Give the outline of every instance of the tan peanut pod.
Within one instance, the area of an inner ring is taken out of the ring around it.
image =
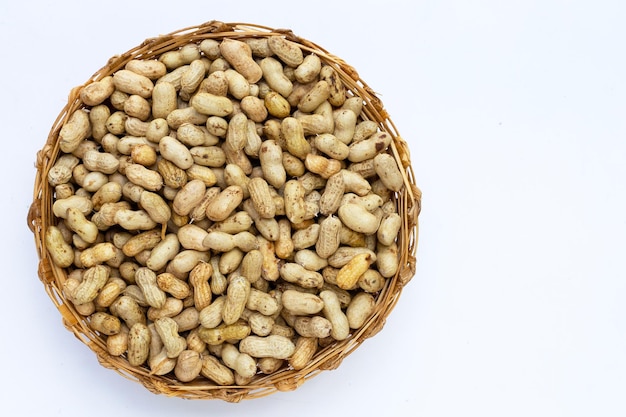
[[[191,290],[188,283],[172,274],[170,273],[164,272],[157,275],[157,284],[160,289],[174,297],[178,299],[183,300],[191,294]]]
[[[327,81],[323,80],[320,80],[302,97],[298,104],[298,109],[302,112],[308,113],[312,112],[320,106],[324,102],[329,99],[330,93],[330,87]]]
[[[121,199],[122,195],[122,186],[118,183],[113,181],[109,181],[108,183],[103,185],[97,192],[93,194],[92,199],[94,210],[98,211],[104,203],[113,203],[117,202]]]
[[[339,160],[343,160],[347,158],[349,154],[349,148],[344,142],[340,141],[337,137],[332,134],[328,133],[324,133],[316,136],[313,140],[313,144],[316,149],[325,154],[329,157],[333,159]]]
[[[261,79],[263,73],[259,65],[252,59],[252,51],[250,47],[247,43],[238,40],[230,39],[225,39],[220,42],[219,49],[223,57],[232,65],[234,69],[245,77],[248,82],[255,83]]]
[[[359,288],[368,293],[374,294],[381,290],[384,286],[386,279],[380,273],[380,272],[374,269],[369,269],[359,278],[358,283]]]
[[[214,70],[202,81],[198,89],[198,93],[209,93],[215,96],[221,96],[226,97],[228,93],[228,81],[226,77],[225,72],[221,70]]]
[[[171,217],[171,210],[169,206],[159,194],[148,191],[141,192],[139,203],[144,211],[145,210],[153,221],[158,224],[166,224]]]
[[[107,242],[98,243],[93,246],[86,249],[80,254],[80,262],[84,268],[90,268],[104,263],[116,256],[117,254],[115,246],[111,243]]]
[[[240,103],[242,110],[248,118],[254,122],[260,123],[264,121],[268,116],[268,110],[265,104],[264,100],[254,96],[246,96],[241,99],[241,103]]]
[[[243,191],[241,187],[236,185],[226,187],[223,191],[218,194],[208,206],[206,212],[209,219],[213,221],[222,221],[229,217],[235,209],[243,201]]]
[[[75,305],[84,304],[95,300],[100,290],[103,288],[107,281],[109,276],[109,268],[101,265],[97,265],[87,269],[83,275],[83,279],[71,294],[70,298]]]
[[[304,131],[300,122],[300,121],[292,117],[285,117],[281,123],[281,132],[284,138],[286,144],[286,148],[289,153],[303,160],[311,151],[311,147],[304,135]]]
[[[206,251],[209,249],[204,243],[205,239],[209,234],[206,230],[194,224],[186,224],[178,229],[177,233],[177,237],[179,242],[182,247],[189,250],[202,251]]]
[[[88,170],[93,171],[101,172],[105,174],[111,174],[117,171],[119,166],[119,162],[118,158],[114,155],[110,153],[106,152],[100,152],[96,150],[88,150],[82,158],[83,163]]]
[[[133,257],[145,250],[153,249],[161,240],[161,232],[157,228],[152,230],[146,231],[133,236],[122,246],[122,250],[124,254],[129,257]]]
[[[144,230],[150,230],[155,228],[158,224],[143,210],[120,209],[115,211],[114,218],[114,223],[129,231]]]
[[[256,311],[266,316],[272,316],[280,311],[280,306],[276,298],[270,294],[251,288],[246,303],[245,307],[249,310]]]
[[[146,262],[146,266],[156,272],[164,268],[168,262],[174,258],[179,251],[180,245],[177,235],[173,233],[169,233],[163,237],[151,251],[149,257]]]
[[[230,324],[225,323],[215,328],[209,328],[201,327],[198,332],[199,337],[208,345],[213,346],[221,344],[228,341],[238,341],[246,337],[250,334],[250,326],[242,321],[238,320]]]
[[[209,280],[213,272],[211,264],[206,262],[200,262],[189,272],[189,283],[193,288],[194,305],[197,310],[201,310],[211,304],[212,298],[212,292],[210,287]]]
[[[148,167],[153,166],[157,161],[157,154],[156,150],[153,146],[145,144],[138,144],[131,149],[131,153],[130,155],[133,163],[136,163]]]
[[[124,122],[124,128],[127,134],[133,136],[142,137],[146,137],[146,134],[150,125],[150,122],[146,120],[143,120],[137,117],[127,117]]]
[[[338,75],[335,69],[329,65],[323,65],[320,71],[320,79],[325,80],[330,84],[330,90],[329,103],[335,106],[339,106],[343,105],[346,99],[346,88],[343,82]]]
[[[177,129],[184,124],[189,123],[197,125],[205,124],[208,118],[207,114],[205,114],[197,110],[194,106],[189,106],[191,107],[178,108],[169,113],[166,118],[168,125],[171,129]],[[192,104],[196,101],[192,99]],[[198,94],[194,98],[198,97]]]
[[[304,174],[306,169],[303,162],[299,159],[293,155],[288,152],[283,152],[282,157],[282,163],[286,172],[288,176],[293,177],[298,177]]]
[[[131,95],[135,94],[145,98],[151,97],[154,86],[153,82],[149,78],[126,69],[116,71],[113,75],[113,83],[118,90]]]
[[[337,160],[325,158],[325,157],[320,155],[308,154],[305,159],[305,165],[307,169],[311,172],[320,176],[325,179],[329,178],[333,175],[340,172],[342,168],[341,162]]]
[[[335,117],[335,124],[333,134],[339,141],[347,145],[351,143],[356,129],[357,117],[360,113],[360,109],[355,111],[348,109],[344,109],[338,111]],[[359,104],[361,103],[361,99],[357,97],[352,98],[358,100]],[[350,99],[345,101],[348,103]]]
[[[84,139],[88,138],[91,133],[91,126],[88,114],[85,110],[80,109],[73,112],[70,116],[67,121],[62,127],[59,133],[59,146],[61,150],[66,153],[72,153],[80,144]]]
[[[263,260],[263,256],[261,252],[257,249],[252,250],[245,254],[242,260],[240,267],[240,274],[244,276],[252,285],[261,278],[261,273]],[[249,235],[256,239],[253,235]]]
[[[362,173],[355,171],[342,169],[341,172],[344,180],[345,192],[352,192],[360,196],[366,195],[370,192],[372,188],[370,183],[366,180]],[[375,175],[375,173],[371,175]]]
[[[272,358],[259,358],[257,361],[257,366],[260,372],[266,375],[272,374],[279,370],[284,364],[284,360],[280,359]]]
[[[158,319],[154,322],[157,332],[159,335],[167,352],[167,356],[170,358],[177,358],[181,352],[186,349],[186,340],[178,334],[178,325],[171,317],[163,317]]]
[[[286,172],[284,167],[282,164],[282,151],[279,145],[274,140],[265,140],[261,146],[259,153],[259,159],[265,180],[276,189],[282,188],[286,181]]]
[[[190,331],[197,328],[199,324],[199,311],[194,307],[186,307],[181,312],[171,318],[177,323],[180,332]]]
[[[202,327],[209,329],[217,327],[222,321],[222,311],[226,300],[226,296],[220,296],[215,298],[211,304],[200,310],[199,315],[199,321]]]
[[[313,114],[305,113],[298,111],[294,112],[293,116],[299,119],[304,129],[305,135],[310,135],[328,133],[333,133],[334,127],[333,109],[331,105],[328,101],[325,101],[316,109]]]
[[[188,382],[192,381],[198,377],[202,369],[202,359],[199,353],[192,350],[183,350],[177,358],[175,369],[174,367],[174,374],[179,381],[184,382]]]
[[[364,246],[363,247],[359,246],[354,247],[348,246],[341,246],[328,260],[330,266],[334,268],[341,268],[351,260],[354,256],[365,253],[370,255],[373,261],[377,260],[376,259],[376,253],[372,250]]]
[[[293,83],[285,76],[281,62],[273,57],[267,57],[262,59],[259,63],[263,73],[263,78],[270,88],[283,97],[288,97],[293,89]]]
[[[314,271],[318,271],[322,269],[328,265],[327,259],[320,256],[314,250],[310,249],[303,249],[296,252],[293,257],[293,261],[308,270]]]
[[[174,370],[177,361],[176,358],[169,358],[167,355],[167,351],[164,347],[159,351],[153,354],[151,353],[148,359],[149,366],[151,374],[159,376],[168,374]]]
[[[258,236],[257,239],[259,243],[259,249],[263,255],[263,262],[262,266],[261,275],[264,279],[271,282],[275,281],[280,277],[279,266],[279,261],[276,257],[274,247],[274,243],[264,238],[265,237]]]
[[[205,115],[222,117],[231,114],[233,111],[233,104],[227,97],[215,95],[210,93],[202,92],[195,95],[190,101],[191,107],[198,112]]]
[[[279,359],[286,359],[293,355],[296,346],[287,337],[276,335],[271,335],[264,337],[250,335],[240,341],[239,348],[240,352],[250,354],[252,357],[261,358],[269,357]]]
[[[319,202],[320,213],[326,216],[334,214],[338,209],[341,203],[341,200],[344,194],[345,189],[343,172],[338,172],[328,178],[326,185]]]
[[[205,377],[219,385],[225,386],[234,384],[235,380],[233,371],[221,363],[218,359],[211,355],[204,355],[202,358],[202,365],[201,374]]]
[[[183,216],[189,214],[202,200],[206,191],[206,186],[203,181],[195,179],[188,182],[178,191],[173,201],[173,210],[178,214]]]
[[[206,219],[206,210],[209,205],[214,198],[214,197],[218,195],[220,191],[220,187],[211,187],[206,190],[202,198],[193,208],[189,214],[190,222],[194,223],[198,223]]]
[[[138,95],[130,95],[128,99],[124,102],[123,111],[131,118],[136,118],[142,121],[146,121],[151,114],[151,104],[144,98]]]
[[[244,211],[248,214],[253,221],[256,228],[262,237],[272,242],[277,240],[279,235],[279,228],[277,220],[274,218],[262,218],[257,212],[251,199],[243,201],[243,207]]]
[[[238,248],[234,248],[229,251],[221,254],[219,261],[219,269],[221,273],[227,275],[234,271],[238,269],[244,256],[245,256],[244,252]]]
[[[275,242],[275,248],[276,256],[282,259],[286,259],[292,256],[294,249],[294,244],[291,238],[291,222],[287,219],[279,219],[278,222],[279,232],[278,237]]]
[[[159,173],[151,170],[139,164],[130,164],[125,169],[125,174],[131,182],[140,186],[150,191],[157,191],[161,189],[163,185],[163,179]]]
[[[296,341],[295,345],[295,349],[293,355],[289,359],[289,363],[291,367],[295,370],[300,370],[305,368],[310,362],[314,355],[317,351],[318,347],[318,339],[314,337],[307,337],[299,336]]]
[[[379,244],[377,248],[377,252],[376,265],[378,270],[382,276],[386,278],[390,278],[394,276],[398,270],[399,266],[399,260],[398,247],[396,242],[391,243],[393,244],[387,246]]]
[[[185,170],[191,167],[194,162],[192,155],[187,147],[181,142],[171,136],[164,136],[159,142],[159,151],[162,157],[172,162],[181,169]]]
[[[246,305],[250,291],[250,282],[244,277],[240,275],[232,277],[227,290],[226,300],[225,301],[222,312],[222,318],[225,324],[233,324],[239,319]]]
[[[144,135],[149,141],[154,143],[158,143],[161,139],[170,134],[170,128],[167,124],[167,120],[164,119],[169,113],[169,109],[164,117],[159,117],[154,116],[154,107],[153,108],[152,113],[155,118],[149,122]],[[154,95],[152,99],[153,107],[154,105]]]
[[[181,75],[181,87],[179,93],[182,98],[188,100],[198,87],[204,78],[206,73],[206,69],[205,65],[201,59],[194,59],[189,65],[185,71]]]
[[[392,155],[385,153],[374,156],[374,166],[377,174],[385,187],[392,191],[400,191],[404,185],[404,179],[395,159]]]
[[[52,259],[55,265],[61,268],[68,268],[74,261],[74,253],[71,245],[66,242],[63,238],[63,236],[59,228],[51,225],[46,230],[44,239],[46,248]]]
[[[371,316],[375,309],[376,302],[373,295],[359,291],[352,299],[346,310],[346,315],[351,329],[358,329],[362,327],[367,319]]]
[[[139,286],[134,283],[135,279],[134,274],[136,273],[136,269],[138,269],[142,266],[136,263],[135,271],[132,278],[132,284],[128,285],[127,286],[123,293],[123,295],[131,298],[137,305],[137,307],[149,307],[142,290]],[[117,303],[119,299],[118,298],[110,308],[111,312],[117,311],[118,305]]]
[[[177,166],[172,162],[168,160],[162,158],[157,161],[157,170],[159,174],[160,174],[165,185],[176,189],[184,186],[187,182],[187,176],[185,171]]]
[[[157,277],[155,272],[146,267],[140,267],[135,274],[135,279],[136,283],[141,289],[147,302],[151,307],[162,308],[166,301],[166,297],[165,292],[158,287],[157,282]]]
[[[381,221],[377,234],[378,241],[382,244],[388,246],[392,244],[395,241],[399,234],[400,229],[402,225],[402,219],[400,215],[396,213],[392,212],[384,215]]]
[[[100,291],[98,295],[94,301],[97,308],[107,308],[122,294],[125,289],[127,285],[125,281],[121,278],[111,277]]]
[[[366,253],[363,253],[356,255],[345,265],[341,268],[336,278],[338,286],[343,289],[351,289],[355,287],[360,277],[367,271],[374,260],[370,254]]]
[[[111,313],[123,320],[128,328],[132,328],[135,323],[146,323],[146,317],[137,301],[132,297],[128,295],[123,295],[114,301],[110,308]],[[130,286],[125,289],[125,294],[130,288]]]
[[[378,132],[379,128],[378,124],[374,121],[370,120],[365,120],[357,123],[355,130],[353,135],[352,142],[358,142],[367,139],[373,135],[374,133]]]
[[[369,138],[361,141],[352,143],[349,147],[350,151],[348,158],[352,162],[361,162],[373,158],[387,148],[391,142],[391,135],[386,132],[377,132]]]
[[[320,229],[320,225],[317,223],[315,223],[303,229],[295,231],[292,236],[293,246],[294,244],[294,250],[299,250],[303,249],[308,248],[315,245],[318,240]]]
[[[156,80],[166,74],[167,70],[166,66],[161,62],[157,60],[151,59],[133,59],[126,63],[125,68],[126,69],[138,74],[142,75],[152,80]]]
[[[270,192],[268,183],[262,178],[252,178],[248,183],[248,191],[256,212],[263,218],[273,218],[275,215],[275,206]]]
[[[321,288],[323,282],[323,278],[321,274],[317,272],[307,270],[299,264],[287,262],[280,269],[280,275],[285,281],[299,285],[305,288]]]
[[[301,291],[288,289],[283,292],[281,300],[284,308],[288,310],[291,314],[298,315],[309,315],[316,314],[322,310],[324,306],[324,303],[321,298],[314,294],[308,293]]]
[[[209,229],[209,232],[218,231],[230,234],[234,234],[245,231],[248,231],[253,224],[253,220],[247,212],[243,211],[240,211],[233,214],[227,218],[222,221],[214,223]]]
[[[321,68],[321,60],[317,54],[312,53],[303,57],[302,63],[295,68],[294,75],[297,81],[301,83],[309,83],[315,80],[318,76],[320,72]]]
[[[122,355],[127,352],[128,347],[128,343],[129,329],[125,324],[121,324],[121,327],[119,332],[113,335],[108,336],[106,340],[106,348],[107,352],[112,356],[117,357]]]
[[[210,281],[210,286],[213,294],[218,295],[224,294],[228,285],[226,277],[220,272],[219,267],[219,256],[212,256],[209,262],[211,263],[213,272]]]
[[[332,325],[330,321],[324,317],[318,316],[306,317],[308,316],[299,316],[295,318],[294,325],[294,329],[300,336],[307,337],[323,338],[330,336],[332,329]]]
[[[76,208],[80,210],[82,214],[86,216],[90,214],[93,209],[93,204],[90,198],[83,196],[77,195],[73,195],[64,199],[56,200],[53,204],[52,209],[53,213],[56,217],[65,219],[67,216],[67,209],[71,207]]]
[[[344,340],[349,336],[350,330],[349,322],[347,317],[342,310],[340,301],[336,293],[330,290],[322,290],[319,296],[323,301],[323,315],[330,321],[332,328],[330,335],[332,337],[336,340]]]
[[[100,104],[106,100],[111,95],[115,89],[113,82],[113,78],[111,76],[107,76],[86,86],[80,91],[80,98],[83,103],[89,106],[95,106]]]
[[[109,133],[107,128],[106,123],[111,114],[111,110],[107,105],[103,104],[99,104],[92,107],[89,113],[89,118],[92,132],[91,135],[95,140],[100,142],[103,146],[103,149],[107,152],[109,151],[103,144],[103,140]]]
[[[97,311],[89,316],[89,325],[91,329],[95,331],[108,336],[116,334],[121,331],[121,324],[120,320],[116,317],[107,313],[101,311]]]
[[[64,154],[59,157],[53,166],[48,173],[48,182],[51,186],[55,186],[68,183],[72,178],[72,173],[74,168],[79,164],[80,160],[73,155],[69,154]],[[59,198],[61,197],[57,197],[57,202]]]
[[[204,353],[207,348],[207,346],[205,342],[201,340],[198,334],[200,328],[196,326],[196,327],[189,331],[186,338],[187,344],[187,349],[196,351],[201,354]]]
[[[187,175],[189,180],[200,180],[204,183],[206,187],[210,187],[216,184],[217,180],[216,176],[212,169],[208,167],[200,165],[194,163],[191,167],[186,170]]]
[[[249,183],[251,179],[240,166],[232,163],[227,163],[223,170],[224,174],[224,180],[227,186],[236,185],[240,186],[243,191],[243,198],[245,199],[250,197],[249,188]]]
[[[303,52],[297,44],[286,39],[283,36],[268,36],[268,45],[271,50],[282,62],[291,67],[295,68],[302,64],[304,60]]]
[[[225,343],[222,348],[221,353],[222,361],[230,368],[236,372],[235,376],[237,382],[237,377],[238,375],[244,378],[252,378],[256,373],[257,369],[256,360],[247,354],[240,353],[238,349],[233,345],[229,343]],[[237,383],[241,385],[241,382]]]
[[[352,203],[346,204],[339,207],[338,214],[340,219],[344,225],[357,232],[367,234],[373,234],[377,232],[379,225],[379,219],[365,208],[360,205]]]
[[[285,212],[287,217],[291,222],[296,224],[302,222],[306,214],[306,209],[304,201],[305,190],[301,182],[297,180],[290,180],[285,183],[284,192],[283,190],[285,205]]]
[[[151,334],[147,326],[142,323],[136,323],[130,328],[128,338],[128,347],[127,358],[131,366],[140,366],[147,360],[150,352],[150,346]]]
[[[266,336],[270,334],[273,326],[275,322],[273,317],[265,315],[259,312],[256,312],[251,310],[245,309],[242,314],[242,318],[247,321],[250,327],[252,333],[258,336]]]

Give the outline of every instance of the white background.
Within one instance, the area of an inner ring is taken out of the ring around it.
[[[0,2],[2,158],[2,284],[0,356],[1,366],[0,414],[60,416],[183,415],[275,416],[279,415],[448,416],[626,416],[626,200],[624,194],[626,175],[626,2],[615,0],[362,1],[355,3],[332,1],[110,1],[105,2],[7,1]],[[37,275],[37,256],[25,219],[32,198],[35,158],[72,87],[82,84],[112,56],[136,46],[145,39],[214,19],[255,23],[292,30],[346,60],[380,96],[400,132],[410,145],[416,181],[424,193],[417,272],[380,334],[366,342],[336,370],[320,374],[295,391],[235,404],[213,401],[189,401],[158,396],[100,366],[92,352],[65,330]]]

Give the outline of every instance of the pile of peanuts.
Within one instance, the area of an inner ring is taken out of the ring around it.
[[[219,385],[247,385],[258,375],[268,375],[285,368],[303,370],[319,349],[347,338],[373,316],[379,292],[399,268],[398,239],[402,222],[394,195],[404,187],[403,175],[389,149],[392,137],[362,113],[364,103],[341,80],[335,67],[281,35],[244,39],[208,39],[169,51],[153,59],[134,59],[112,74],[84,86],[79,92],[83,106],[69,115],[58,136],[59,153],[46,177],[54,192],[52,207],[54,222],[46,228],[45,245],[53,263],[68,272],[61,291],[89,326],[104,341],[109,355],[125,357],[130,365],[147,367],[152,375],[167,375],[183,383],[205,378]]]

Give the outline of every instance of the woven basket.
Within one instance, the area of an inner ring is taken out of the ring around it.
[[[337,368],[343,360],[362,343],[379,332],[398,300],[403,288],[413,276],[415,271],[421,192],[415,184],[407,144],[400,136],[381,102],[367,84],[360,79],[357,71],[343,61],[310,41],[298,37],[289,30],[275,29],[253,24],[210,22],[146,40],[140,45],[119,56],[114,57],[82,85],[72,90],[67,103],[54,123],[44,146],[37,154],[33,202],[27,217],[28,225],[33,233],[39,258],[38,274],[48,295],[62,316],[64,326],[95,353],[101,365],[141,384],[154,393],[191,399],[219,399],[231,402],[262,397],[275,392],[294,390],[307,380],[323,371]],[[199,378],[190,383],[181,383],[171,375],[161,376],[152,375],[147,367],[132,367],[123,356],[115,357],[107,353],[105,338],[91,329],[86,321],[65,298],[62,289],[69,272],[54,265],[45,247],[44,238],[48,226],[57,223],[52,211],[54,189],[48,184],[47,176],[60,152],[58,139],[61,128],[75,110],[86,107],[80,100],[80,89],[121,69],[132,59],[152,59],[190,43],[198,43],[205,39],[236,39],[266,37],[278,34],[298,44],[305,53],[314,53],[336,70],[350,94],[361,97],[364,103],[361,117],[378,123],[380,129],[389,133],[393,137],[389,149],[402,171],[405,185],[401,191],[394,194],[398,212],[403,220],[398,239],[400,266],[396,275],[387,281],[384,287],[376,296],[376,304],[374,312],[360,329],[354,332],[345,340],[320,348],[306,367],[297,371],[286,366],[271,375],[258,374],[247,386],[219,386],[207,379]]]

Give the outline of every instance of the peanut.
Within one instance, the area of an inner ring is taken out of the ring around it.
[[[343,340],[347,338],[349,334],[349,322],[347,316],[343,313],[339,299],[335,292],[329,290],[325,290],[320,293],[319,297],[323,300],[323,314],[330,322],[332,326],[330,336],[336,340]]]
[[[279,359],[286,359],[290,357],[295,350],[295,345],[287,337],[276,335],[271,335],[264,337],[250,335],[240,341],[239,348],[240,352],[248,354],[256,358],[263,358],[267,357]]]
[[[148,359],[151,336],[150,332],[145,324],[141,323],[135,323],[130,329],[128,336],[128,350],[127,355],[129,363],[133,366],[140,366]]]
[[[63,236],[59,228],[55,226],[49,226],[46,231],[45,236],[45,245],[55,265],[61,268],[68,268],[74,261],[74,253],[71,245],[66,242],[63,238]]]

